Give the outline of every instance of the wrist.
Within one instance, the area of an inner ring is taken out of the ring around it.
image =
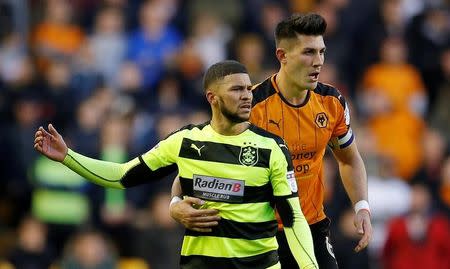
[[[370,208],[369,203],[365,200],[361,200],[356,203],[355,202],[354,209],[356,214],[361,210],[366,210],[369,214],[370,215],[371,211],[370,213]]]
[[[70,148],[67,148],[65,155],[62,161],[61,162],[61,163],[66,164],[68,163],[70,158],[69,157],[70,155],[69,154],[73,152]]]
[[[177,203],[183,200],[181,197],[177,196],[173,196],[170,202],[169,207],[173,206],[172,205]]]

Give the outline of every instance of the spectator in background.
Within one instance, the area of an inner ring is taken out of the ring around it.
[[[426,185],[420,184],[415,184],[412,188],[411,202],[409,211],[406,216],[393,219],[389,225],[387,240],[383,252],[383,264],[385,269],[399,269],[422,268],[445,269],[450,268],[450,232],[448,219],[437,212],[433,212],[430,193]]]
[[[85,42],[79,49],[74,60],[71,65],[71,86],[74,90],[76,92],[76,96],[79,100],[83,100],[90,96],[98,86],[108,85],[104,79],[101,72],[97,69],[96,62],[95,53],[92,48],[89,44]],[[108,89],[112,91],[109,87]]]
[[[272,70],[266,62],[266,50],[265,45],[263,41],[259,35],[255,34],[246,34],[239,36],[235,42],[235,50],[234,54],[238,61],[242,62],[248,69],[252,81],[262,81],[273,73],[277,71],[274,67]]]
[[[62,269],[106,269],[117,268],[117,259],[114,248],[107,238],[99,232],[95,231],[81,231],[73,236],[66,246],[60,267]]]
[[[28,149],[26,139],[33,135],[29,132],[41,123],[43,107],[41,97],[32,90],[28,89],[18,93],[12,103],[12,110],[13,120],[12,124],[6,126],[2,131],[5,138],[5,147],[10,149],[8,157],[10,159],[9,166],[4,174],[2,173],[2,179],[5,187],[11,200],[11,205],[13,212],[13,223],[17,223],[17,220],[22,218],[21,214],[29,211],[30,203],[30,197],[32,189],[29,172],[34,162],[39,156]]]
[[[430,116],[429,114],[430,125],[440,131],[446,141],[446,143],[450,144],[450,110],[448,104],[448,100],[450,100],[450,46],[441,54],[440,63],[440,72],[442,75],[442,79],[436,81],[437,96],[436,100],[430,109]]]
[[[19,35],[21,40],[26,40],[29,30],[30,14],[29,1],[25,0],[3,0],[0,4],[0,14],[2,14],[0,21],[0,25],[2,25],[2,29],[0,31],[0,39],[5,30],[7,31],[11,30]]]
[[[0,122],[11,124],[12,108],[12,104],[11,100],[21,92],[26,91],[34,91],[36,86],[35,68],[26,50],[18,33],[11,32],[1,37],[0,42]]]
[[[28,216],[23,218],[18,228],[17,245],[7,258],[13,266],[18,269],[34,269],[49,268],[55,257],[50,245],[47,240],[47,229],[46,225],[34,218]]]
[[[413,18],[406,32],[406,39],[409,46],[411,63],[415,65],[423,75],[432,105],[436,99],[437,102],[438,88],[441,85],[436,85],[436,81],[440,81],[439,74],[439,66],[441,54],[444,50],[450,46],[450,15],[448,7],[443,4],[441,0],[437,0],[433,5],[429,2],[424,11]]]
[[[43,95],[46,96],[45,109],[44,111],[46,119],[51,120],[56,123],[64,129],[70,125],[75,113],[76,107],[80,101],[86,98],[88,93],[84,93],[76,89],[72,88],[71,79],[72,76],[70,64],[66,61],[60,60],[50,60],[46,69],[43,73],[40,90],[44,92]]]
[[[358,81],[364,71],[371,65],[379,61],[380,57],[380,53],[379,52],[385,39],[389,36],[403,36],[406,27],[402,12],[402,0],[381,0],[377,2],[378,7],[375,14],[367,15],[363,23],[361,23],[355,36],[355,44],[357,44],[357,48],[360,52],[356,63],[358,68],[354,70]]]
[[[444,137],[438,130],[431,128],[427,128],[424,133],[422,143],[422,154],[427,157],[424,159],[422,165],[418,171],[415,174],[412,179],[413,182],[421,182],[431,187],[434,192],[439,184],[440,177],[440,173],[445,156],[447,148],[447,143]]]
[[[191,27],[192,29],[191,40],[201,59],[205,70],[209,66],[215,63],[223,60],[227,58],[227,46],[232,37],[233,33],[232,28],[224,21],[219,17],[213,13],[199,13],[194,19]]]
[[[92,156],[99,156],[99,149],[100,129],[102,122],[106,119],[106,114],[110,112],[111,107],[113,103],[113,98],[112,91],[105,87],[99,86],[90,97],[84,100],[77,106],[76,117],[67,130],[69,143],[85,154]]]
[[[170,20],[172,15],[163,2],[159,1],[147,1],[142,4],[140,11],[140,28],[131,35],[128,41],[126,60],[133,62],[137,65],[142,78],[142,82],[141,86],[146,98],[152,98],[155,92],[153,88],[161,78],[164,73],[173,62],[175,56],[178,51],[182,41],[182,38],[176,29],[169,25]]]
[[[368,193],[371,203],[371,211],[373,230],[373,238],[372,243],[369,247],[371,257],[374,261],[378,258],[386,239],[387,223],[391,219],[402,215],[407,212],[411,196],[411,190],[409,185],[404,181],[393,174],[394,170],[393,163],[388,159],[378,156],[377,164],[378,168],[376,173],[369,172],[368,179]]]
[[[189,110],[189,103],[183,100],[183,94],[180,82],[175,75],[168,74],[161,79],[157,86],[155,99],[151,101],[147,108],[148,111],[155,115],[159,114],[163,114],[167,112],[177,112],[181,113],[185,112]]]
[[[442,211],[443,212],[447,214],[447,216],[450,216],[450,154],[448,153],[447,152],[447,157],[444,159],[440,175],[440,184],[438,188],[438,197],[439,207]]]
[[[73,18],[71,2],[67,0],[45,0],[45,9],[43,21],[40,23],[33,29],[32,34],[31,45],[36,57],[39,70],[42,71],[48,67],[49,61],[54,60],[66,60],[70,62],[73,58],[75,54],[82,44],[84,40],[85,36],[83,29],[73,23]]]
[[[148,206],[136,222],[137,229],[137,233],[133,240],[133,244],[136,255],[145,259],[152,269],[173,269],[178,268],[179,259],[177,258],[180,252],[183,234],[183,229],[170,216],[167,205],[171,201],[171,196],[169,192],[160,191],[151,198]]]
[[[121,63],[124,59],[126,50],[126,41],[124,29],[124,20],[123,13],[118,9],[111,7],[106,7],[99,10],[95,18],[95,24],[93,33],[89,38],[89,46],[92,52],[95,69],[102,74],[104,81],[116,91],[119,83],[117,74],[119,73]]]
[[[129,240],[132,233],[130,221],[133,218],[136,207],[126,198],[128,193],[124,190],[107,188],[102,190],[100,197],[103,197],[102,201],[97,201],[100,206],[100,217],[102,230],[108,233],[109,237],[114,241],[120,256],[132,256],[131,250],[133,242]],[[102,123],[100,127],[100,158],[105,161],[124,162],[129,159],[128,148],[130,136],[129,129],[130,122],[125,114],[120,114],[118,110],[114,110],[111,116],[107,117]]]
[[[259,18],[258,25],[258,33],[262,38],[264,42],[264,47],[266,48],[265,55],[272,55],[276,50],[276,45],[274,33],[277,26],[279,22],[283,20],[286,16],[287,12],[281,2],[275,1],[264,1],[261,8],[258,12],[259,16],[256,16]],[[279,64],[275,57],[269,57],[268,63],[271,68],[278,69]]]
[[[33,77],[34,69],[31,63],[31,60],[27,53],[26,49],[21,38],[17,32],[12,32],[1,38],[0,47],[0,80],[7,84],[14,85],[19,85]]]
[[[366,113],[368,126],[375,136],[375,141],[381,157],[391,159],[396,170],[394,175],[409,181],[422,163],[421,145],[417,143],[423,139],[424,123],[423,117],[427,106],[427,97],[420,74],[415,67],[407,63],[407,49],[403,40],[399,37],[390,36],[383,41],[380,52],[381,60],[368,68],[365,72],[362,84],[363,90],[361,94],[363,101],[361,109]]]
[[[55,256],[61,255],[62,250],[69,237],[76,231],[79,225],[84,225],[91,219],[92,211],[92,204],[89,195],[90,187],[82,177],[71,171],[65,170],[63,166],[50,161],[40,156],[32,165],[30,172],[33,184],[31,203],[31,211],[34,217],[45,224],[48,228],[48,237],[55,249]]]

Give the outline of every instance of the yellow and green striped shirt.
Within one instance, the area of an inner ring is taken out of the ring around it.
[[[89,159],[70,150],[64,162],[67,166],[93,182],[104,186],[121,188],[133,186],[165,176],[178,168],[182,190],[185,195],[197,197],[207,201],[202,207],[218,209],[221,219],[218,224],[210,233],[202,233],[186,230],[182,246],[180,263],[182,268],[200,269],[205,268],[235,268],[239,269],[280,268],[277,251],[278,245],[275,237],[277,226],[274,207],[276,206],[283,221],[289,245],[301,268],[317,268],[309,227],[300,209],[296,183],[289,152],[284,142],[281,138],[253,125],[239,135],[225,136],[215,132],[209,123],[199,125],[189,125],[170,135],[149,151],[125,164],[118,164]]]

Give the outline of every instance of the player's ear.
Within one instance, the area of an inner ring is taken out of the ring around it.
[[[281,64],[285,64],[287,62],[286,55],[286,50],[285,48],[277,47],[276,50],[276,56],[279,61]]]
[[[216,103],[217,102],[216,100],[216,96],[212,90],[206,90],[206,98],[208,102],[212,105]]]

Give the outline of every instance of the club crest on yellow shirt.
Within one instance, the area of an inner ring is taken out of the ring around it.
[[[258,149],[254,147],[249,145],[250,146],[246,146],[242,147],[241,148],[239,156],[239,162],[244,165],[248,166],[252,166],[256,164],[258,161]]]

